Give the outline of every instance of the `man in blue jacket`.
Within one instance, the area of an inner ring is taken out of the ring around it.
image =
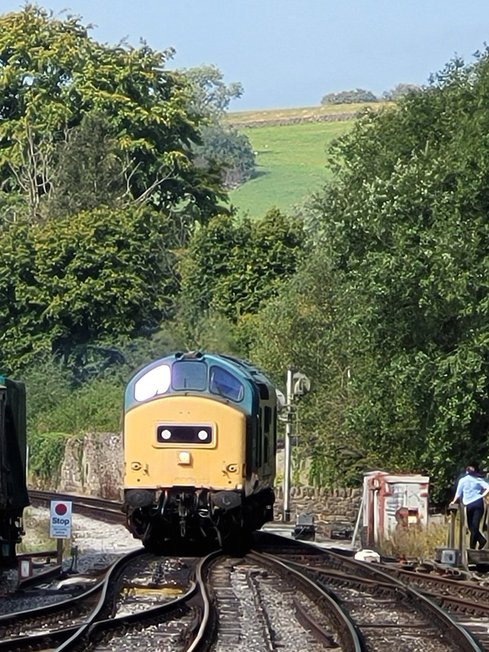
[[[464,475],[459,479],[452,505],[460,501],[466,509],[467,523],[470,533],[470,548],[475,549],[477,544],[479,544],[479,549],[483,549],[487,542],[486,538],[482,535],[479,529],[481,519],[484,513],[484,497],[489,494],[489,483],[479,475],[478,475],[474,464],[466,467]]]

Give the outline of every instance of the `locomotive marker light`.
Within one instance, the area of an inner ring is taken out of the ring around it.
[[[310,379],[304,374],[295,370],[292,366],[287,369],[287,377],[286,398],[285,411],[286,415],[284,457],[284,477],[283,492],[284,496],[283,505],[283,518],[284,522],[290,521],[290,487],[291,465],[291,443],[293,432],[293,422],[294,400],[310,391]]]

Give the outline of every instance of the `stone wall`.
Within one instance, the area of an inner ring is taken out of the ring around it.
[[[360,507],[362,492],[361,488],[345,488],[327,489],[302,486],[300,487],[291,487],[290,498],[290,521],[295,522],[300,514],[312,514],[318,530],[325,534],[332,529],[354,529]],[[276,496],[275,509],[275,520],[283,520],[283,492],[281,486],[275,489]]]
[[[83,438],[69,438],[66,443],[64,459],[62,465],[58,490],[67,492],[87,494],[117,500],[122,500],[123,459],[122,446],[122,435],[113,433],[86,433]]]
[[[82,438],[72,438],[67,441],[58,490],[70,493],[80,493],[118,500],[122,498],[123,463],[122,444],[122,435],[113,433],[88,433]],[[302,513],[313,514],[317,526],[324,529],[334,524],[354,525],[357,517],[361,499],[361,488],[328,490],[303,486],[292,486],[290,494],[290,521],[295,522],[298,515]],[[278,486],[276,490],[275,519],[282,520],[283,496],[282,487]],[[280,457],[276,468],[282,468],[283,461]]]
[[[234,120],[230,124],[237,129],[276,126],[286,126],[294,124],[347,121],[351,120],[359,115],[355,112],[342,112],[334,114],[323,114],[309,115],[271,119],[271,118]]]

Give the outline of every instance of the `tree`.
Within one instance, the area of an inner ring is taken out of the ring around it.
[[[192,87],[192,105],[193,109],[197,115],[205,115],[218,120],[223,117],[224,113],[228,110],[230,102],[234,99],[239,99],[244,92],[242,84],[238,82],[234,82],[230,84],[225,84],[222,72],[215,65],[206,65],[182,70]]]
[[[201,130],[201,143],[194,147],[197,159],[197,164],[208,170],[216,170],[225,188],[230,189],[240,185],[252,177],[255,171],[255,155],[248,137],[230,126],[224,123],[223,118],[232,100],[240,98],[244,90],[240,83],[235,82],[228,85],[224,83],[222,72],[216,66],[203,66],[184,70],[192,87],[192,106],[198,114],[207,116],[208,124]]]
[[[180,301],[182,312],[191,325],[214,313],[236,323],[245,315],[256,313],[260,307],[274,296],[281,282],[294,274],[301,252],[304,236],[302,223],[299,219],[289,218],[273,208],[263,219],[253,222],[247,219],[237,221],[229,216],[219,216],[211,220],[207,226],[197,229],[181,262],[181,292]]]
[[[92,113],[84,116],[79,126],[74,128],[69,132],[67,141],[61,145],[51,176],[53,188],[49,198],[48,211],[50,216],[56,215],[61,216],[94,209],[101,205],[111,206],[122,206],[124,198],[131,198],[124,177],[123,155],[114,138],[110,137],[110,126],[106,117]]]
[[[78,347],[99,342],[110,342],[156,329],[162,321],[172,316],[178,284],[174,248],[175,236],[173,223],[148,207],[121,210],[98,208],[42,224],[34,228],[25,223],[16,223],[0,236],[0,278],[4,289],[0,302],[0,357],[6,371],[24,366],[41,354],[54,354],[67,359]]]
[[[378,98],[370,91],[358,88],[353,90],[349,90],[325,94],[321,100],[321,104],[325,105],[330,104],[338,104],[363,103],[376,102]]]
[[[255,171],[255,155],[248,137],[233,128],[217,123],[208,127],[204,127],[202,131],[202,144],[195,148],[196,156],[196,164],[208,167],[216,166],[220,171],[222,182],[226,188],[231,189],[241,185],[252,177]]]
[[[383,98],[389,101],[396,101],[407,94],[413,92],[417,92],[422,89],[419,85],[406,83],[400,83],[390,90],[383,93]]]
[[[119,151],[123,154],[127,188],[135,202],[149,202],[160,210],[168,210],[184,197],[192,201],[204,221],[215,212],[218,201],[224,197],[217,177],[193,165],[192,145],[199,142],[200,115],[190,108],[191,91],[185,76],[165,69],[166,60],[173,55],[172,49],[158,53],[144,44],[136,49],[120,45],[113,47],[99,44],[88,36],[88,29],[75,17],[58,20],[41,8],[27,4],[21,12],[4,14],[0,19],[0,186],[5,193],[23,193],[32,218],[41,213],[41,200],[52,192],[54,183],[53,170],[57,160],[58,145],[67,141],[69,132],[81,123],[84,115],[91,113],[105,116],[110,124],[110,134]]]
[[[343,336],[338,327],[336,288],[328,271],[330,262],[327,251],[319,249],[304,256],[295,275],[278,289],[277,294],[261,306],[261,310],[245,323],[250,359],[270,373],[279,387],[284,388],[286,368],[291,366],[307,374],[311,382],[311,392],[301,399],[298,428],[299,444],[295,451],[296,459],[307,459],[309,463],[309,482],[314,485],[333,487],[358,484],[367,459],[361,440],[349,431],[346,417],[353,397],[350,388],[350,368],[351,363]]]
[[[324,282],[334,285],[332,312],[335,332],[340,334],[339,349],[345,353],[351,373],[349,402],[344,406],[344,430],[339,435],[358,444],[366,464],[406,471],[424,471],[433,477],[434,495],[440,497],[469,454],[487,464],[489,460],[489,382],[487,346],[489,340],[486,268],[489,254],[489,156],[483,140],[489,126],[489,114],[485,100],[489,87],[489,59],[486,51],[470,66],[457,59],[448,64],[424,90],[401,97],[397,107],[361,118],[351,133],[337,142],[330,156],[337,178],[316,201],[317,248],[329,257]]]

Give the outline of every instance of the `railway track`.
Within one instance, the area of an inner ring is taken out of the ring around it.
[[[125,555],[85,592],[48,609],[6,615],[0,619],[1,635],[0,650],[142,650],[169,649],[179,652],[202,650],[244,652],[306,649],[310,652],[333,649],[349,652],[382,652],[386,650],[436,652],[482,651],[486,648],[445,612],[415,591],[373,565],[354,561],[333,553],[290,544],[279,537],[263,542],[259,534],[253,551],[243,557],[230,557],[217,551],[206,557],[155,557],[141,550]]]
[[[489,650],[487,619],[489,608],[489,588],[474,582],[405,570],[395,565],[360,562],[334,551],[266,532],[255,534],[252,551],[243,557],[230,557],[217,551],[201,560],[194,557],[152,557],[140,550],[133,553],[142,565],[137,571],[120,571],[111,580],[101,579],[73,598],[73,605],[62,605],[36,622],[34,611],[13,618],[11,631],[7,629],[8,618],[0,619],[0,637],[17,640],[15,649],[28,649],[21,640],[30,635],[30,649],[128,650],[135,649],[169,649],[181,651],[212,648],[213,652],[267,650],[293,650],[306,648],[311,652],[327,649],[378,652],[386,650],[436,652]],[[80,502],[91,517],[106,520],[105,510],[116,512],[120,507],[116,502],[82,497]],[[42,493],[38,500],[60,499],[59,494]],[[172,578],[177,595],[172,592],[168,579]],[[73,495],[63,494],[61,499],[74,500]]]
[[[318,652],[331,648],[359,652],[364,650],[359,633],[346,612],[320,587],[302,574],[276,561],[271,562],[254,552],[242,558],[223,557],[213,564],[209,577],[210,590],[216,612],[217,624],[213,652],[246,652],[250,650],[289,650],[306,649],[310,652]]]
[[[420,591],[385,570],[385,565],[363,563],[329,550],[260,532],[256,549],[273,563],[279,561],[299,571],[324,589],[346,609],[360,632],[365,648],[371,651],[394,650],[433,650],[474,651],[489,650],[489,639],[475,622],[465,620],[463,625],[454,613],[450,613],[439,604],[437,599],[446,598],[448,584],[436,594]],[[462,598],[455,600],[460,605]]]
[[[81,594],[53,605],[26,612],[6,614],[0,618],[1,635],[0,650],[74,650],[149,649],[195,650],[206,635],[210,617],[209,601],[203,576],[203,570],[213,557],[162,559],[138,550],[125,555],[109,568],[101,580]]]
[[[122,511],[122,503],[119,501],[104,499],[99,497],[55,492],[53,491],[29,490],[29,496],[31,504],[36,506],[49,508],[51,500],[72,501],[75,512],[108,523],[125,524],[126,518]]]

